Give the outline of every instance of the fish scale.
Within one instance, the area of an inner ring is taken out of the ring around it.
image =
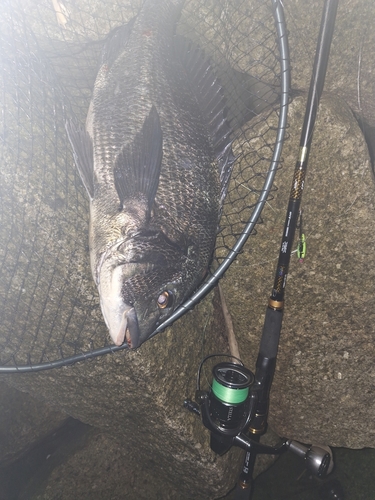
[[[167,318],[198,285],[207,271],[212,256],[221,209],[234,159],[229,138],[230,128],[225,118],[225,108],[220,86],[204,53],[190,41],[173,35],[183,1],[159,0],[145,2],[138,16],[126,26],[117,28],[109,34],[94,88],[85,131],[70,124],[67,128],[79,172],[90,196],[90,256],[93,275],[98,288],[102,311],[113,341],[118,345],[126,341],[133,349],[145,341],[158,325]]]

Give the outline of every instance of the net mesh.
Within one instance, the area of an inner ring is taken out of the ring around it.
[[[112,29],[127,22],[138,13],[141,1],[30,0],[4,1],[0,25],[1,158],[0,183],[0,366],[32,365],[91,351],[110,344],[108,333],[101,315],[98,295],[91,276],[88,254],[88,201],[75,166],[65,130],[66,119],[73,117],[84,124],[105,38]],[[233,151],[239,158],[234,167],[217,238],[215,265],[222,260],[233,246],[249,218],[262,190],[274,149],[277,124],[277,108],[280,92],[280,70],[278,44],[271,2],[267,0],[207,0],[186,2],[177,30],[200,45],[211,59],[225,91],[229,116],[234,132]]]

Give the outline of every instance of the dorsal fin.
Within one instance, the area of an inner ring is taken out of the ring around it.
[[[208,132],[215,157],[218,163],[221,186],[221,195],[220,199],[221,205],[225,197],[232,169],[235,159],[231,148],[232,141],[231,137],[232,131],[227,116],[226,101],[222,87],[215,73],[210,61],[205,55],[203,50],[197,45],[190,40],[182,36],[175,36],[175,52],[185,69],[191,85],[191,88],[199,104]]]
[[[158,186],[161,168],[163,148],[163,139],[159,115],[154,105],[152,107],[149,114],[146,118],[142,128],[136,135],[132,143],[126,144],[119,153],[116,159],[114,169],[114,180],[116,189],[122,206],[125,200],[140,193],[144,194],[148,201],[149,210],[151,209],[155,198]]]

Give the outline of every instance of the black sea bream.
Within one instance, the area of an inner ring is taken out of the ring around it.
[[[203,52],[195,45],[173,33],[184,1],[178,0],[146,0],[138,16],[128,24],[111,31],[103,52],[102,63],[96,79],[85,130],[70,121],[66,126],[79,172],[90,198],[90,254],[92,271],[99,293],[102,312],[114,343],[119,346],[126,340],[131,348],[138,347],[192,292],[204,278],[212,257],[221,209],[234,159],[229,135],[231,131],[226,119],[222,90]]]

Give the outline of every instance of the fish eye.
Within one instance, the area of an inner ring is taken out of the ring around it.
[[[159,296],[157,300],[157,304],[160,309],[164,309],[171,306],[173,301],[173,295],[170,291],[166,290],[165,289]]]

